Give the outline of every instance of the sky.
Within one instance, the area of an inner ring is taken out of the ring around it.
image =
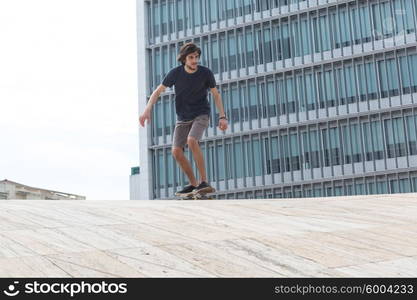
[[[136,5],[134,0],[0,0],[0,180],[6,179],[31,186],[87,196],[87,200],[128,200],[130,168],[139,164],[138,131],[136,32]]]

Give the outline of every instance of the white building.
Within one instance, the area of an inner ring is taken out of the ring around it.
[[[130,200],[136,200],[143,199],[140,194],[140,167],[133,167],[131,168],[130,183]]]
[[[0,199],[20,199],[43,200],[86,200],[86,197],[78,195],[61,192],[32,187],[28,186],[15,182],[6,179],[0,182]]]

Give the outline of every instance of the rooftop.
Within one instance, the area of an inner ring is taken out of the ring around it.
[[[53,198],[51,199],[72,199],[85,200],[85,197],[80,195],[73,194],[67,193],[51,190],[49,190],[41,188],[33,187],[5,179],[0,181],[0,184],[7,184],[15,186],[17,190],[18,189],[17,193],[25,195],[30,195],[28,196],[35,194],[44,194],[44,196],[48,196]],[[7,197],[6,198],[7,200],[10,196],[6,194],[8,193],[3,192]],[[16,198],[19,199],[23,199],[21,198]]]
[[[8,200],[0,201],[0,277],[344,277],[417,277],[417,194],[396,194],[365,196],[269,200],[151,201],[92,201],[64,200],[56,201]]]

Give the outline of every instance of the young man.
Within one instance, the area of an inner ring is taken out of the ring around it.
[[[173,136],[172,149],[172,154],[175,159],[190,181],[182,190],[175,193],[176,196],[187,196],[192,194],[192,192],[201,191],[209,193],[216,191],[207,181],[206,173],[203,154],[200,148],[199,144],[204,132],[209,124],[210,106],[207,98],[208,88],[213,95],[216,106],[219,112],[219,129],[224,131],[228,128],[228,123],[224,111],[221,97],[216,87],[216,83],[212,71],[208,68],[198,64],[202,50],[193,43],[187,43],[181,47],[177,60],[182,64],[171,70],[152,94],[145,109],[139,120],[143,128],[146,121],[150,122],[152,106],[156,103],[161,93],[165,91],[166,87],[170,87],[175,86],[175,103],[177,119]],[[187,144],[193,154],[200,176],[199,183],[195,177],[190,164],[184,154],[184,148]]]

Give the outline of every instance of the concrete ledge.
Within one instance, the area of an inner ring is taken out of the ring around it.
[[[52,201],[0,200],[0,277],[369,277],[417,277],[417,194],[396,194],[390,195],[268,200],[165,201]]]

